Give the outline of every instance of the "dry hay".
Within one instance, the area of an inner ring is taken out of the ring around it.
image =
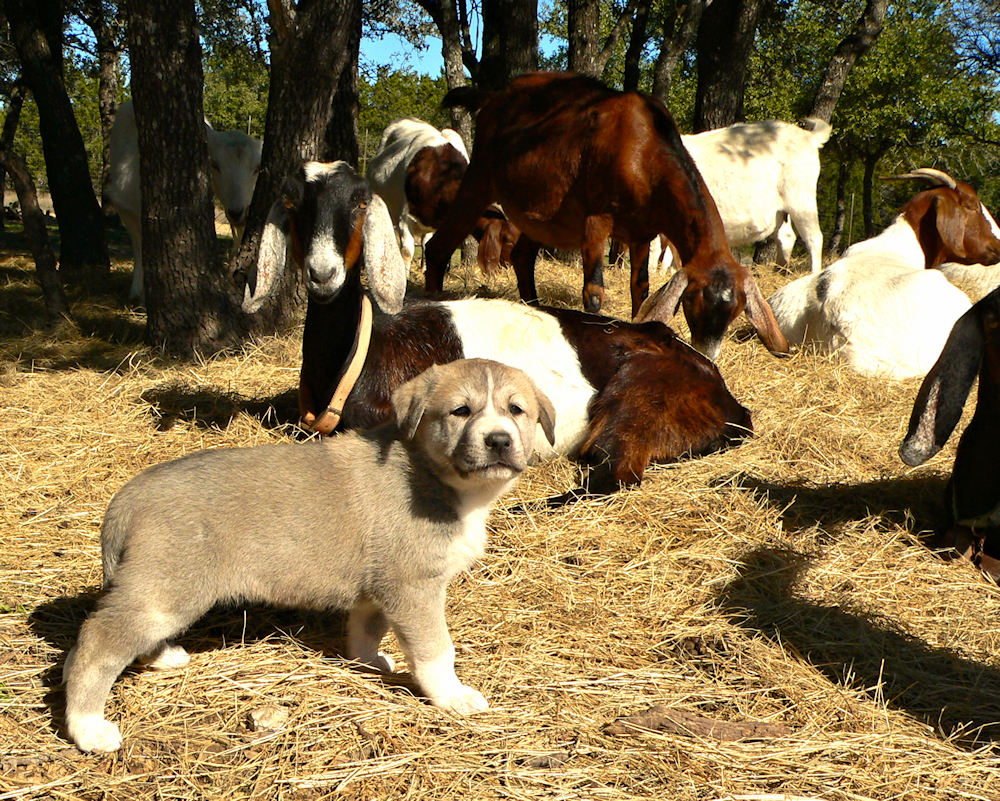
[[[201,448],[263,443],[291,436],[299,332],[196,364],[165,363],[134,343],[141,316],[93,294],[74,298],[82,331],[55,339],[19,326],[15,312],[1,318],[0,492],[3,538],[0,569],[0,798],[138,799],[653,798],[675,801],[813,799],[997,799],[1000,704],[1000,591],[967,565],[945,563],[919,543],[935,523],[954,445],[924,468],[909,470],[895,456],[918,383],[866,380],[811,352],[776,360],[741,326],[719,362],[733,393],[754,411],[757,437],[737,450],[651,470],[641,488],[548,511],[539,501],[575,486],[577,468],[563,460],[534,468],[492,517],[489,555],[450,589],[449,614],[461,678],[485,692],[492,710],[469,720],[452,719],[410,694],[405,671],[391,681],[354,671],[336,659],[343,619],[258,608],[214,611],[181,639],[194,659],[183,672],[126,671],[112,689],[107,715],[122,726],[126,744],[117,755],[80,755],[62,738],[60,666],[99,585],[99,526],[112,494],[144,466]],[[578,305],[580,269],[547,262],[539,271],[540,290],[550,301]],[[4,265],[1,307],[26,315],[38,296],[21,261]],[[461,268],[449,277],[451,289],[512,294],[510,273],[489,281]],[[609,311],[626,312],[627,274],[609,270]],[[253,730],[250,713],[277,708],[289,718],[279,730]],[[790,278],[766,268],[759,275],[766,292]],[[124,298],[127,274],[115,287]]]

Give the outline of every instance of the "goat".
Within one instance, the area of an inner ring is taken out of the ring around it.
[[[469,161],[467,150],[459,134],[451,129],[439,130],[428,123],[412,118],[405,118],[392,122],[384,131],[376,154],[367,165],[366,176],[374,192],[383,197],[394,225],[399,231],[403,261],[408,269],[414,253],[415,240],[422,241],[424,236],[434,231],[446,207],[452,200]]]
[[[426,250],[426,289],[440,292],[449,258],[490,202],[498,201],[521,235],[511,254],[522,300],[537,302],[533,265],[541,244],[568,249],[582,249],[584,272],[583,307],[591,313],[599,311],[604,299],[603,274],[605,241],[610,236],[630,247],[632,311],[638,321],[658,319],[668,324],[682,303],[696,349],[715,359],[726,328],[744,309],[767,348],[780,353],[788,349],[751,274],[732,256],[716,206],[681,140],[673,119],[660,101],[635,92],[615,92],[594,79],[570,73],[535,73],[519,77],[501,92],[485,93],[467,86],[452,89],[442,104],[478,110],[472,159],[450,208]],[[648,292],[647,258],[650,240],[664,232],[679,250],[685,266],[639,310]]]
[[[808,118],[812,130],[808,131],[786,122],[772,120],[740,124],[692,135],[683,135],[681,139],[698,168],[718,208],[730,246],[750,244],[777,234],[780,263],[786,264],[796,237],[789,223],[793,223],[808,249],[812,273],[822,269],[822,236],[816,202],[816,187],[820,171],[819,151],[829,138],[832,130],[829,124],[817,118]]]
[[[1000,445],[1000,289],[996,289],[965,312],[954,325],[939,357],[923,380],[915,400],[906,436],[899,450],[901,460],[912,467],[923,464],[944,446],[960,420],[966,400],[977,377],[979,381],[976,408],[972,419],[960,437],[951,478],[946,491],[947,530],[939,543],[970,557],[995,579],[1000,580],[1000,471],[996,471],[996,458]]]
[[[142,304],[145,300],[142,265],[141,208],[138,138],[132,100],[128,99],[119,105],[110,133],[109,144],[110,180],[108,194],[129,234],[133,245],[134,263],[130,299]],[[223,207],[232,230],[234,246],[239,248],[261,161],[262,141],[235,130],[217,132],[205,121],[205,130],[211,168],[210,174],[214,193]]]
[[[922,168],[900,177],[923,180],[933,187],[920,192],[903,206],[894,222],[879,235],[849,247],[842,258],[819,273],[799,278],[775,292],[769,300],[783,334],[791,344],[813,342],[825,348],[839,350],[854,371],[896,379],[923,376],[937,359],[955,321],[972,306],[967,296],[946,279],[936,267],[946,261],[970,263],[1000,259],[1000,239],[993,233],[973,187],[937,170]]]
[[[365,266],[376,307],[367,360],[342,409],[343,428],[368,428],[391,419],[391,394],[395,388],[431,365],[461,358],[491,358],[523,369],[556,406],[555,443],[547,456],[563,453],[592,466],[588,488],[595,492],[611,491],[619,485],[639,483],[649,462],[702,455],[737,442],[752,433],[751,414],[732,397],[715,365],[683,342],[661,322],[630,324],[574,310],[531,307],[496,299],[403,302],[407,274],[399,253],[385,202],[345,163],[309,163],[286,183],[267,220],[254,278],[247,285],[244,308],[251,313],[258,309],[285,267],[286,251],[305,276],[308,297],[299,388],[300,411],[306,427],[328,433],[324,424],[334,392],[353,350],[366,302],[360,267]]]

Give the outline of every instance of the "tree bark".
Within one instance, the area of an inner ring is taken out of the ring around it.
[[[568,66],[569,70],[600,79],[604,65],[600,63],[601,45],[600,16],[600,0],[568,0],[567,5],[568,49]]]
[[[466,78],[463,67],[468,67],[471,60],[474,66],[468,70],[474,79],[478,71],[478,62],[470,47],[466,48],[463,36],[463,19],[467,19],[467,10],[465,0],[418,0],[419,4],[431,17],[439,31],[442,41],[442,52],[446,81],[449,90],[466,84]],[[451,108],[452,127],[460,133],[467,147],[471,151],[472,137],[472,118],[470,113],[462,108]]]
[[[840,253],[847,212],[846,197],[848,182],[850,177],[851,165],[847,160],[840,160],[836,188],[835,214],[833,230],[827,244],[827,251],[832,257]]]
[[[12,149],[26,90],[19,78],[12,89],[0,139],[0,166],[10,175],[21,208],[23,225],[27,243],[35,261],[37,278],[42,289],[44,303],[50,324],[58,325],[72,321],[67,297],[58,272],[55,254],[48,235],[45,216],[39,205],[36,188],[25,159]]]
[[[863,194],[863,217],[866,239],[874,237],[877,233],[874,212],[873,192],[875,171],[881,152],[867,154],[864,159]]]
[[[851,70],[858,59],[862,57],[873,44],[881,32],[887,11],[889,0],[868,0],[865,8],[853,31],[841,41],[831,57],[815,97],[809,115],[830,122],[838,100]]]
[[[714,0],[703,12],[697,36],[698,78],[694,117],[694,131],[698,132],[724,127],[743,120],[743,101],[749,58],[752,51],[759,12],[764,0]]]
[[[537,0],[482,0],[483,44],[483,54],[480,63],[479,87],[486,90],[498,90],[504,88],[515,76],[537,70],[538,62],[538,45]]]
[[[49,187],[59,227],[61,243],[61,264],[65,270],[93,264],[108,269],[110,265],[104,233],[103,219],[90,177],[86,150],[63,79],[62,28],[64,18],[61,0],[3,0],[3,7],[25,79],[35,99],[39,114],[39,125]]]
[[[359,159],[358,121],[359,115],[358,64],[362,27],[362,16],[360,2],[349,6],[340,20],[342,33],[346,34],[348,58],[342,69],[335,93],[333,97],[326,132],[326,140],[322,158],[326,161],[344,160],[357,170]]]
[[[641,78],[641,64],[642,54],[649,37],[648,27],[651,5],[650,0],[640,0],[636,6],[631,31],[629,42],[625,57],[623,80],[623,90],[628,91],[638,91]]]
[[[285,179],[306,161],[324,159],[330,152],[326,140],[329,131],[328,120],[344,69],[356,69],[351,42],[355,32],[353,22],[360,13],[361,0],[315,0],[296,9],[289,0],[269,0],[271,27],[271,78],[261,167],[240,250],[235,260],[235,272],[239,275],[248,275],[256,259],[267,214]],[[274,333],[289,324],[302,298],[300,278],[294,270],[288,270],[264,306],[248,320],[254,334]]]
[[[147,314],[147,341],[170,355],[188,359],[200,353],[211,353],[240,342],[245,333],[235,292],[224,273],[217,248],[203,115],[203,78],[198,24],[193,0],[133,0],[128,5],[128,40],[140,159],[143,260]]]
[[[664,22],[663,39],[654,69],[652,94],[666,104],[669,98],[673,75],[680,58],[697,32],[707,0],[681,0],[674,14],[666,17]]]

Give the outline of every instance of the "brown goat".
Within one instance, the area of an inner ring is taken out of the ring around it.
[[[582,250],[584,270],[583,305],[595,313],[603,303],[604,246],[609,235],[629,246],[632,265],[631,287],[632,311],[636,315],[648,292],[648,255],[650,239],[665,232],[679,251],[684,267],[645,307],[637,319],[670,321],[682,304],[697,349],[713,358],[718,352],[725,329],[744,310],[767,348],[778,353],[788,348],[751,274],[732,257],[719,213],[681,139],[671,115],[660,101],[636,92],[615,92],[594,79],[570,73],[535,73],[516,78],[506,90],[486,94],[470,87],[455,88],[444,98],[444,105],[478,109],[473,154],[455,200],[426,250],[426,286],[439,292],[450,256],[490,202],[498,201],[521,235],[511,254],[522,300],[537,301],[533,262],[541,245]]]
[[[961,418],[966,400],[977,377],[979,381],[977,402],[974,416],[960,438],[952,474],[946,493],[947,530],[938,544],[969,556],[995,579],[1000,580],[1000,473],[997,469],[997,455],[1000,451],[1000,288],[978,302],[956,322],[937,361],[925,377],[915,401],[906,437],[899,450],[901,459],[910,466],[922,465],[944,446]]]

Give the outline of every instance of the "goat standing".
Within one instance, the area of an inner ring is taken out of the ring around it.
[[[683,143],[672,118],[661,102],[636,92],[619,93],[590,78],[568,73],[537,73],[518,77],[502,92],[484,93],[470,87],[455,88],[444,98],[444,104],[478,110],[472,159],[452,205],[426,250],[426,288],[440,292],[449,258],[491,202],[497,201],[521,235],[511,254],[522,300],[537,301],[533,267],[540,245],[582,250],[584,270],[583,306],[596,313],[603,303],[604,248],[609,236],[629,246],[632,267],[631,286],[632,311],[638,321],[656,319],[668,323],[682,304],[696,348],[714,359],[727,326],[744,310],[767,348],[778,353],[788,348],[750,272],[736,261],[729,248],[717,208]],[[650,240],[665,232],[680,254],[684,267],[643,306],[648,290],[648,256]]]

